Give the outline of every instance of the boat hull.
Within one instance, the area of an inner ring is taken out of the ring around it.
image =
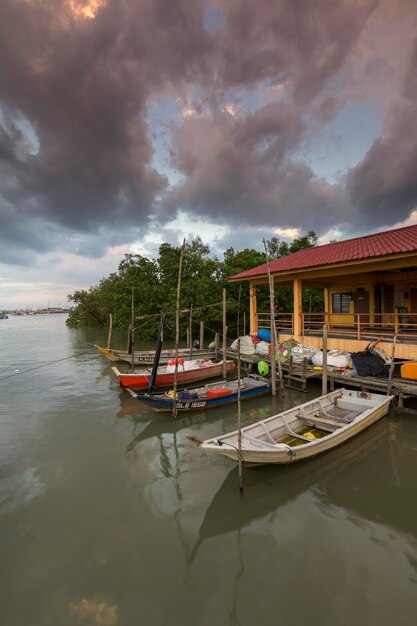
[[[106,348],[97,345],[95,346],[102,355],[112,362],[125,362],[131,364],[132,360],[131,354],[126,351],[120,351]],[[201,350],[193,349],[191,356],[189,349],[180,349],[177,356],[188,360],[207,359],[212,358],[214,353],[213,350],[205,349]],[[134,353],[134,365],[153,365],[155,357],[155,351],[139,351]],[[166,364],[171,360],[175,358],[175,350],[162,350],[159,361],[160,365]]]
[[[200,394],[200,397],[188,400],[177,400],[176,405],[177,412],[184,412],[194,410],[216,408],[235,403],[238,399],[238,392],[236,390],[227,396],[215,397],[207,397],[207,394]],[[151,405],[155,412],[171,412],[173,407],[173,399],[167,396],[144,394],[134,394],[138,401]],[[240,395],[241,401],[248,400],[266,394],[270,391],[270,384],[266,382],[255,386],[241,389]]]
[[[182,385],[210,378],[220,377],[222,374],[223,363],[219,363],[188,371],[178,372],[177,381],[178,385]],[[123,374],[117,368],[113,367],[113,370],[119,378],[120,386],[136,390],[143,390],[148,389],[151,376],[151,371],[147,370]],[[174,382],[174,373],[162,373],[158,370],[154,386],[157,388],[165,388],[173,386]],[[235,365],[233,361],[227,361],[226,366],[227,373],[229,373],[234,369]]]
[[[391,400],[391,396],[380,396],[381,400],[378,406],[371,407],[360,416],[351,422],[339,427],[321,439],[314,440],[295,447],[278,443],[273,444],[260,440],[263,430],[268,428],[268,422],[274,419],[278,422],[281,415],[287,420],[296,422],[297,412],[302,407],[307,407],[310,402],[263,421],[242,429],[242,456],[245,463],[250,464],[286,464],[311,458],[338,446],[355,436],[373,424],[387,414]],[[201,444],[201,448],[213,454],[220,454],[236,461],[238,460],[237,441],[237,430],[235,432],[206,441]],[[307,414],[307,417],[314,423],[314,417]],[[379,394],[366,394],[375,397]],[[315,400],[318,402],[327,396]],[[351,394],[362,392],[347,392]],[[337,390],[333,395],[338,394]]]

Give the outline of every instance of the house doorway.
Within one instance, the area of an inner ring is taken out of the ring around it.
[[[369,291],[367,291],[363,288],[359,288],[354,294],[354,312],[355,316],[360,314],[360,324],[369,323]]]
[[[377,325],[381,326],[393,324],[394,320],[394,286],[387,284],[375,284],[374,299],[375,304],[374,308],[375,312],[375,321]]]

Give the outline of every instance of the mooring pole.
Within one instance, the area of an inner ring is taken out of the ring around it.
[[[327,327],[326,323],[323,327],[322,349],[323,353],[322,387],[322,395],[326,395],[328,391],[327,380]]]
[[[192,359],[193,349],[192,340],[192,317],[193,305],[191,302],[190,308],[189,327],[189,345],[190,355],[190,359]]]
[[[274,283],[274,279],[271,275],[268,249],[264,238],[263,240],[267,262],[268,279],[270,296],[270,321],[271,343],[271,392],[274,397],[276,394],[276,336],[275,313]],[[280,382],[281,394],[283,389],[280,361],[278,361],[280,370]]]
[[[227,362],[226,364],[227,355],[226,332],[227,334],[226,319],[226,290],[227,289],[223,288],[223,347],[222,345],[223,358],[222,373],[224,380],[227,375]]]
[[[185,247],[185,240],[184,238],[180,256],[178,278],[177,288],[176,309],[176,330],[175,353],[174,385],[173,394],[173,405],[172,416],[175,418],[177,414],[177,393],[178,371],[178,363],[179,341],[179,327],[180,305],[181,278],[183,258]]]
[[[237,337],[241,336],[240,335],[240,312],[241,294],[241,289],[242,285],[240,283],[239,287],[238,300],[237,322]]]
[[[242,436],[241,429],[241,370],[240,347],[240,338],[238,338],[237,362],[237,366],[238,372],[237,371],[238,379],[238,454],[239,476],[239,488],[242,493],[243,490],[243,470],[242,463],[241,440]]]
[[[110,312],[109,317],[109,327],[107,345],[107,349],[109,350],[111,345],[112,333],[112,315]]]
[[[134,364],[135,344],[135,322],[134,299],[134,289],[132,286],[131,307],[131,367],[132,371],[134,368]]]
[[[203,349],[204,339],[204,321],[200,321],[200,341],[199,346],[200,350]]]

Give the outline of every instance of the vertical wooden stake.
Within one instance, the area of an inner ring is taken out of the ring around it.
[[[322,381],[322,395],[326,395],[328,391],[327,382],[327,326],[326,323],[323,327],[322,349],[323,353],[323,360]]]
[[[226,290],[227,289],[223,288],[223,347],[222,345],[223,359],[222,374],[224,379],[226,379],[227,373],[227,366],[226,362],[227,356],[227,352],[226,335],[227,331],[226,322]]]
[[[202,350],[204,345],[204,322],[202,321],[200,321],[200,345],[199,343],[200,350]]]
[[[176,331],[175,354],[175,363],[174,378],[173,401],[173,407],[172,416],[175,418],[177,414],[177,393],[178,371],[178,363],[179,341],[179,327],[180,305],[181,278],[183,258],[185,247],[185,240],[184,238],[181,251],[179,264],[178,281],[177,287],[176,310]]]
[[[395,356],[395,351],[396,345],[397,335],[394,335],[393,339],[392,352],[391,359],[392,359],[389,370],[389,374],[387,390],[387,396],[391,395],[392,381],[393,374],[395,366],[394,360]]]
[[[112,314],[109,314],[109,328],[107,345],[107,349],[109,350],[111,345],[112,333]]]
[[[276,355],[277,339],[275,319],[275,305],[274,282],[274,277],[271,275],[268,249],[264,238],[263,240],[267,262],[268,277],[270,297],[270,320],[271,342],[271,387],[272,395],[276,396]],[[281,362],[279,359],[278,363],[280,382],[280,393],[283,394],[283,382]]]
[[[193,342],[192,335],[192,317],[193,305],[191,302],[190,308],[189,327],[189,345],[190,355],[190,359],[192,359],[193,350],[193,346],[192,343]]]
[[[238,338],[237,363],[238,372],[237,370],[238,382],[238,453],[239,475],[239,488],[242,493],[243,490],[243,471],[242,464],[241,441],[241,378],[241,370],[240,347],[240,338]]]
[[[246,313],[244,310],[243,315],[243,334],[245,337],[246,333]]]
[[[131,308],[131,329],[132,337],[131,342],[132,340],[131,362],[131,366],[132,370],[134,369],[134,365],[135,345],[135,318],[134,297],[134,289],[132,286]]]
[[[215,357],[216,361],[218,360],[219,356],[219,342],[220,344],[219,338],[219,334],[217,333],[215,333],[215,337],[214,341],[215,345]]]
[[[237,337],[241,336],[240,335],[240,312],[241,294],[241,289],[242,285],[240,283],[239,287],[238,300],[237,322]]]

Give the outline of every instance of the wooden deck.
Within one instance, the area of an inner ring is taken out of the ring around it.
[[[342,371],[328,370],[328,383],[332,392],[337,384],[348,388],[358,388],[364,391],[373,391],[378,393],[394,395],[396,399],[396,403],[399,409],[413,413],[417,413],[417,410],[404,406],[405,400],[417,400],[417,381],[412,381],[393,376],[391,380],[383,378],[358,376],[359,375],[351,376],[342,375]],[[322,371],[314,370],[312,365],[307,365],[305,361],[303,364],[296,364],[282,363],[284,386],[290,388],[295,389],[306,393],[308,382],[313,379],[322,379]],[[256,354],[254,355],[241,355],[241,361],[247,369],[250,372],[259,361],[263,360],[270,364],[271,362],[270,357],[264,357]],[[229,350],[226,357],[236,360],[237,354]]]

